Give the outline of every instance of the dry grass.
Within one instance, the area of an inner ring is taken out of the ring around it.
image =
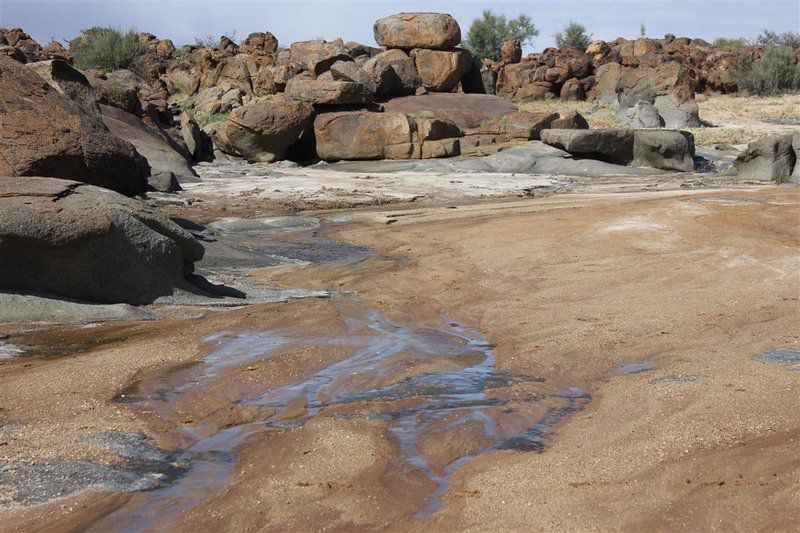
[[[784,127],[765,128],[751,127],[703,127],[701,128],[684,128],[684,130],[689,131],[695,136],[695,145],[701,145],[708,146],[718,144],[727,144],[731,145],[746,144],[770,136],[786,133],[798,133],[798,128]]]
[[[521,111],[538,112],[563,112],[576,111],[585,117],[591,128],[607,128],[615,126],[615,120],[616,112],[612,109],[600,106],[592,102],[580,101],[562,101],[555,98],[543,100],[515,103]]]
[[[725,95],[698,97],[698,107],[701,118],[713,124],[720,125],[731,123],[740,124],[753,121],[760,122],[774,120],[790,120],[795,119],[800,121],[800,94],[773,97],[748,97]]]

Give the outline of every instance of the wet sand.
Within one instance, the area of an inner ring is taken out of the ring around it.
[[[170,463],[176,472],[154,491],[129,493],[83,492],[30,507],[5,506],[0,530],[121,529],[123,525],[153,530],[355,530],[540,530],[649,529],[793,530],[800,521],[800,417],[796,409],[800,379],[793,362],[755,359],[767,350],[800,348],[800,198],[796,186],[741,189],[582,194],[442,206],[377,208],[320,213],[322,219],[347,215],[352,223],[327,229],[329,239],[377,249],[377,255],[357,263],[262,267],[248,272],[249,279],[294,289],[325,290],[356,295],[363,308],[382,316],[385,332],[357,323],[338,297],[249,306],[241,309],[161,310],[172,318],[153,322],[78,328],[28,334],[10,327],[7,342],[30,347],[31,355],[0,364],[0,452],[6,469],[26,462],[86,460],[125,469],[124,459],[85,438],[110,431],[147,434],[167,458],[144,465]],[[398,395],[398,384],[480,367],[490,350],[493,375],[537,378],[504,382],[475,391],[482,402],[496,393],[510,408],[481,407],[504,436],[496,439],[478,419],[456,421],[464,409],[427,421],[418,410],[437,396],[422,386]],[[450,346],[466,343],[447,358],[431,358],[425,348],[401,349],[370,372],[345,373],[304,401],[279,393],[352,359],[367,348],[359,339],[398,338],[397,332],[421,332]],[[545,421],[559,391],[583,390],[581,405],[550,424],[535,446],[503,446],[497,444]],[[243,426],[253,430],[224,457],[186,454],[194,443]],[[417,431],[413,446],[428,468],[408,455],[399,420],[384,414],[402,412]],[[220,367],[208,366],[226,345],[244,358]],[[177,513],[158,510],[159,494],[189,503]],[[196,475],[201,460],[224,466],[222,475]],[[44,348],[57,338],[66,348],[60,358]],[[366,392],[368,396],[344,402],[336,394]],[[393,390],[392,398],[374,396],[378,388]],[[276,337],[295,341],[275,346]],[[542,403],[519,400],[539,395]]]

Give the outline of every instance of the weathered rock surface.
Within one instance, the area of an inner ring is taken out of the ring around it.
[[[313,123],[316,139],[317,153],[320,158],[327,161],[382,159],[407,159],[412,157],[414,146],[412,142],[412,128],[405,114],[397,112],[374,113],[367,111],[325,113],[318,115]]]
[[[694,140],[690,133],[672,130],[592,129],[548,129],[541,132],[542,141],[550,145],[563,150],[577,157],[601,160],[620,165],[642,166],[664,170],[685,171],[693,171]]]
[[[14,177],[0,180],[0,290],[49,294],[92,302],[145,304],[187,285],[185,277],[192,272],[194,263],[202,258],[204,248],[189,233],[138,201],[104,189],[72,181],[35,177]]]
[[[543,142],[576,156],[612,162],[617,164],[626,165],[633,160],[633,141],[634,131],[626,129],[603,129],[587,130],[565,129],[547,129],[540,134]]]
[[[88,113],[98,113],[98,109],[94,93],[86,77],[71,65],[63,60],[46,60],[27,64],[26,66],[34,71],[59,93],[79,104]]]
[[[271,162],[283,158],[288,148],[297,141],[300,135],[310,124],[314,115],[313,107],[309,103],[282,98],[277,96],[267,100],[253,101],[235,110],[216,130],[215,142],[224,153],[243,157],[254,162]]]
[[[500,51],[501,61],[508,64],[519,63],[522,57],[522,50],[520,40],[514,37],[508,37],[502,42]]]
[[[327,79],[320,77],[315,79],[305,76],[296,76],[287,83],[284,94],[286,98],[317,105],[358,105],[366,103],[370,99],[370,94],[362,84],[348,81],[337,81],[333,78]]]
[[[416,48],[439,49],[448,49],[456,47],[461,42],[461,30],[455,19],[450,15],[439,13],[400,13],[377,20],[373,27],[375,40],[379,45],[387,48],[412,49]]]
[[[304,41],[292,43],[290,50],[290,57],[291,61],[302,64],[313,76],[317,76],[327,71],[331,65],[338,61],[352,61],[341,39],[330,42],[320,39]]]
[[[387,111],[404,113],[411,116],[421,114],[452,121],[462,130],[479,127],[483,123],[499,119],[510,114],[518,112],[518,108],[507,100],[493,95],[477,94],[433,93],[420,97],[409,96],[390,99],[382,105]]]
[[[768,181],[777,179],[782,180],[788,179],[797,165],[797,158],[796,147],[799,143],[792,134],[787,134],[769,137],[750,143],[745,151],[736,158],[733,169],[738,177],[744,179]]]
[[[459,49],[455,50],[441,50],[415,49],[410,53],[413,59],[423,87],[430,91],[449,92],[458,84],[461,79],[470,69],[472,58],[468,51]]]
[[[560,113],[558,118],[552,121],[549,128],[556,129],[589,129],[589,125],[585,118],[577,111],[569,111],[571,112]]]
[[[671,130],[641,130],[635,132],[634,137],[632,165],[685,172],[690,172],[694,170],[694,139],[691,133]]]
[[[135,116],[120,109],[100,104],[100,108],[103,122],[113,135],[132,144],[141,155],[147,160],[151,174],[172,173],[180,181],[197,181],[197,175],[191,165],[191,161],[187,158],[188,154],[181,153],[181,148],[165,134],[156,128],[145,123]]]
[[[383,90],[381,84],[375,94],[381,95],[385,94],[408,95],[414,94],[422,83],[413,58],[402,50],[393,49],[384,51],[366,61],[362,68],[377,82],[387,75],[392,79],[392,85]],[[388,67],[395,73],[393,78],[385,73]]]
[[[90,114],[78,103],[60,94],[41,77],[14,60],[0,56],[0,176],[49,176],[75,180],[108,188],[129,195],[139,194],[145,190],[147,177],[150,173],[146,160],[137,153],[133,145],[112,135],[104,125],[99,114]]]

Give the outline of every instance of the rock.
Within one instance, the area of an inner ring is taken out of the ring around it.
[[[414,59],[401,50],[386,50],[371,58],[362,67],[376,82],[383,75],[383,71],[387,68],[391,68],[394,74],[392,86],[387,88],[383,93],[380,88],[376,94],[380,95],[387,94],[406,94],[410,95],[415,93],[416,89],[420,87],[422,83],[416,68]]]
[[[191,167],[191,162],[187,158],[188,154],[179,152],[181,148],[164,133],[157,128],[146,124],[136,116],[114,107],[101,105],[102,120],[111,133],[117,137],[131,143],[142,156],[146,159],[152,174],[171,172],[182,181],[197,181],[197,175]]]
[[[348,55],[341,39],[330,42],[320,39],[292,43],[290,50],[290,57],[291,61],[303,64],[310,73],[315,77],[325,72],[337,61],[352,61],[352,58]]]
[[[597,129],[589,130],[567,129],[548,129],[541,132],[541,141],[579,157],[595,159],[625,165],[633,161],[633,151],[634,131],[627,129]]]
[[[203,147],[203,142],[201,130],[198,124],[189,112],[185,111],[181,113],[180,126],[181,136],[188,152],[191,156],[194,162],[202,161],[206,159]]]
[[[560,113],[559,118],[552,121],[549,128],[556,129],[589,129],[588,121],[577,111],[569,111],[571,112]]]
[[[569,79],[562,86],[560,93],[560,97],[562,101],[581,101],[585,100],[585,93],[582,82],[576,78]]]
[[[177,178],[173,172],[167,172],[169,171],[151,175],[148,179],[148,187],[154,191],[163,192],[174,192],[182,190]]]
[[[323,78],[313,79],[306,76],[293,77],[287,84],[284,93],[286,98],[317,105],[358,105],[366,103],[371,97],[364,85],[355,82],[328,80]]]
[[[415,91],[415,95],[418,96],[423,96],[427,94],[428,94],[428,90],[423,86],[421,87],[420,87]]]
[[[634,132],[633,155],[632,165],[667,170],[690,172],[694,170],[694,139],[691,133],[671,130],[643,130]]]
[[[455,47],[461,42],[461,33],[459,25],[451,15],[438,13],[399,13],[376,21],[373,28],[375,41],[380,45],[390,49],[394,48],[411,50],[415,48],[438,49],[450,49]]]
[[[694,97],[694,81],[690,70],[673,61],[657,67],[628,68],[615,63],[608,63],[597,69],[595,76],[595,84],[588,99],[619,109],[619,117],[625,120],[629,108],[637,106],[641,102],[652,104],[657,110],[665,127],[695,127],[700,125],[697,106]]]
[[[547,82],[537,82],[530,84],[521,86],[514,92],[514,100],[518,101],[537,100],[542,100],[554,96],[552,92],[553,87],[551,83]]]
[[[665,125],[657,110],[653,104],[646,102],[640,102],[629,108],[620,110],[617,120],[622,124],[632,128],[659,128]]]
[[[207,116],[228,113],[233,109],[241,105],[245,96],[244,92],[238,87],[225,82],[220,85],[202,89],[191,99],[191,106],[196,113]]]
[[[248,35],[240,44],[239,48],[241,53],[253,55],[262,55],[276,53],[278,46],[278,39],[270,32],[255,32]]]
[[[259,100],[251,102],[232,112],[228,118],[216,131],[217,144],[222,151],[229,154],[243,157],[252,162],[271,162],[284,158],[287,149],[298,140],[300,135],[310,124],[314,114],[312,106],[307,103],[276,96],[268,100]]]
[[[52,87],[61,94],[79,104],[86,112],[91,114],[99,112],[92,87],[85,76],[71,65],[63,60],[49,60],[30,63],[26,65],[40,76]]]
[[[795,156],[795,161],[794,168],[793,172],[791,176],[791,181],[794,183],[800,183],[800,134],[795,134],[793,137],[792,144]]]
[[[500,50],[501,60],[506,63],[509,64],[519,63],[522,57],[522,50],[520,40],[514,37],[508,37],[502,42]]]
[[[85,303],[53,298],[22,294],[10,294],[0,293],[0,323],[85,323],[115,321],[122,320],[131,321],[155,320],[158,316],[144,309],[127,304],[107,304]]]
[[[393,84],[394,74],[388,67],[377,74],[377,81],[371,75],[361,68],[354,61],[338,61],[331,66],[329,71],[335,81],[343,81],[356,83],[362,85],[370,95],[374,95],[378,94],[379,89],[384,92]]]
[[[468,71],[461,77],[461,87],[463,92],[469,94],[494,94],[494,89],[495,81],[493,73],[489,69],[485,69],[487,74],[485,78],[482,62],[473,57]]]
[[[72,181],[35,177],[0,179],[0,290],[49,294],[92,302],[146,304],[161,296],[171,294],[178,287],[187,287],[185,277],[192,272],[194,263],[203,257],[203,247],[190,234],[140,201],[126,198],[118,193]]]
[[[791,133],[769,137],[750,143],[745,151],[736,158],[733,169],[739,178],[764,181],[787,181],[791,176],[796,163],[797,157],[793,144],[798,144]]]
[[[413,59],[423,87],[430,91],[451,92],[470,68],[472,59],[470,53],[465,50],[440,50],[414,49],[410,54]]]
[[[558,113],[542,112],[515,112],[493,120],[488,123],[482,123],[479,127],[467,131],[467,135],[493,135],[498,137],[497,142],[504,142],[512,139],[533,140],[539,140],[542,131],[551,127],[551,123],[558,118]]]
[[[99,113],[91,114],[76,102],[60,94],[38,75],[12,59],[0,55],[0,176],[50,176],[76,180],[115,190],[124,194],[133,195],[143,192],[146,186],[146,178],[150,173],[146,160],[138,154],[132,145],[112,135],[103,124]]]
[[[383,159],[410,159],[414,149],[411,126],[405,114],[397,112],[376,113],[367,111],[348,111],[319,114],[314,122],[317,152],[318,156],[325,161]]]
[[[394,98],[383,103],[384,109],[391,112],[398,112],[413,116],[424,114],[453,122],[462,130],[479,127],[483,123],[492,121],[518,111],[517,107],[506,100],[497,96],[481,94],[432,93],[423,97],[409,96]]]

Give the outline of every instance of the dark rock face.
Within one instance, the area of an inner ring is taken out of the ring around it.
[[[0,290],[49,294],[93,302],[147,304],[162,296],[172,294],[175,288],[188,285],[184,278],[193,271],[193,264],[201,259],[204,251],[202,245],[183,229],[138,201],[107,190],[72,181],[35,177],[14,177],[0,180]]]
[[[450,49],[455,47],[461,42],[461,31],[459,25],[453,17],[447,14],[437,13],[400,13],[377,20],[373,27],[375,40],[379,45],[387,48],[410,49],[418,48],[435,49]]]
[[[127,195],[139,194],[145,190],[147,177],[150,171],[146,161],[131,144],[112,135],[104,125],[99,114],[90,114],[79,103],[60,94],[32,70],[7,57],[0,56],[0,176],[48,176],[79,181],[111,189]]]
[[[788,180],[797,166],[797,156],[796,147],[800,145],[796,135],[787,134],[783,135],[772,136],[749,144],[746,150],[735,160],[734,168],[738,178],[767,181],[772,180]]]
[[[165,134],[158,129],[145,123],[134,115],[117,108],[100,104],[103,122],[113,135],[132,144],[136,149],[147,161],[152,174],[171,173],[180,181],[197,181],[197,175],[192,168],[188,155],[180,152],[180,147]]]
[[[541,139],[546,143],[581,158],[596,159],[622,165],[642,166],[664,170],[683,171],[693,171],[694,139],[691,133],[673,130],[588,129],[548,129],[541,132]]]
[[[565,113],[560,113],[559,118],[554,120],[551,124],[550,127],[554,129],[589,129],[589,125],[585,118],[577,111],[572,111]]]

